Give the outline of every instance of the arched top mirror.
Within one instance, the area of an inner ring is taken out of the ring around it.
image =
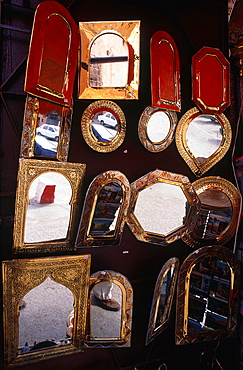
[[[116,150],[123,142],[125,137],[126,131],[126,121],[125,116],[121,108],[115,103],[111,101],[101,100],[92,103],[87,107],[83,113],[81,121],[81,128],[84,139],[89,146],[94,150],[103,153],[107,153]]]
[[[81,198],[81,188],[86,166],[82,164],[63,163],[59,162],[26,159],[20,161],[19,166],[15,211],[13,245],[14,253],[49,252],[73,250],[78,223],[77,217]]]
[[[108,245],[118,244],[122,234],[130,198],[130,185],[126,177],[120,172],[111,170],[100,174],[92,181],[87,191],[76,241],[76,247]]]
[[[175,139],[178,151],[192,171],[197,177],[201,176],[222,159],[227,152],[230,146],[232,137],[231,124],[223,113],[218,115],[203,114],[195,107],[185,113],[177,124]]]
[[[149,151],[154,152],[158,152],[162,151],[168,147],[171,143],[173,141],[175,128],[177,123],[177,116],[175,112],[152,107],[146,107],[141,116],[138,125],[138,135],[141,142],[145,148]]]
[[[241,198],[240,192],[237,189],[231,182],[223,178],[212,176],[209,177],[206,177],[196,180],[192,185],[198,196],[201,202],[201,206],[195,227],[191,232],[186,234],[183,239],[186,243],[193,247],[197,247],[210,244],[226,244],[230,239],[234,235],[238,225],[240,216]]]
[[[170,318],[171,310],[173,302],[177,279],[179,267],[179,262],[178,258],[174,257],[168,260],[163,266],[158,276],[155,287],[154,292],[151,308],[149,321],[147,334],[146,339],[146,345],[148,344],[155,338],[165,329],[169,322]]]
[[[228,248],[222,246],[205,246],[195,251],[186,258],[181,267],[178,280],[176,318],[176,344],[184,344],[215,340],[235,336],[238,310],[238,305],[237,298],[239,293],[240,281],[240,273],[238,261],[233,253]]]
[[[79,70],[80,74],[79,79],[79,99],[138,99],[139,79],[140,53],[140,21],[103,21],[101,22],[80,22],[79,27],[81,39],[81,53]]]
[[[89,302],[89,312],[87,313],[88,321],[87,325],[85,345],[90,347],[91,346],[105,347],[109,346],[114,347],[129,347],[131,343],[132,317],[133,301],[133,291],[130,283],[126,277],[117,272],[109,270],[99,271],[91,275],[90,279]]]
[[[126,222],[135,236],[138,240],[163,246],[167,245],[181,238],[187,230],[191,230],[194,226],[200,205],[200,202],[188,178],[185,176],[157,169],[140,178],[131,184],[131,199]]]

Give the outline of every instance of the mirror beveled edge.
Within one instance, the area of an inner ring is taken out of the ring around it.
[[[77,217],[81,200],[81,192],[83,180],[86,168],[86,164],[77,163],[61,162],[40,160],[22,159],[19,162],[15,208],[14,225],[13,242],[13,254],[24,253],[41,253],[61,251],[61,252],[74,250],[75,249],[74,245],[78,223]],[[67,238],[64,240],[59,240],[47,242],[31,243],[24,243],[24,236],[27,212],[27,207],[29,203],[28,194],[32,181],[40,175],[51,171],[59,173],[65,177],[69,182],[72,189],[72,195],[70,203],[71,207]]]
[[[191,253],[183,262],[180,269],[179,274],[177,287],[176,312],[175,341],[176,345],[181,345],[206,341],[216,340],[235,336],[237,324],[238,306],[237,299],[240,286],[240,267],[235,255],[228,248],[221,245],[215,246],[209,245],[211,246],[205,246],[198,249]],[[217,257],[228,264],[231,274],[231,286],[229,294],[229,303],[228,310],[229,314],[228,319],[228,326],[226,330],[222,329],[208,331],[194,332],[188,333],[187,330],[188,315],[189,301],[190,275],[194,266],[203,259],[208,257]]]
[[[82,346],[85,334],[85,328],[90,268],[91,257],[88,255],[37,258],[33,259],[16,259],[9,261],[3,261],[3,296],[4,318],[4,357],[7,368],[28,363],[40,361],[40,360],[73,353],[79,352]],[[43,282],[48,277],[70,289],[74,296],[74,303],[75,321],[73,337],[73,344],[65,346],[45,349],[31,353],[22,354],[18,355],[18,309],[21,299],[31,290]]]
[[[191,152],[187,144],[186,139],[186,133],[189,125],[192,120],[199,116],[208,115],[210,114],[205,114],[199,111],[198,107],[194,107],[186,112],[181,118],[178,123],[175,134],[175,140],[178,151],[191,170],[197,177],[201,176],[222,159],[227,152],[230,147],[232,138],[232,132],[230,123],[226,116],[222,113],[218,115],[210,115],[220,122],[222,129],[222,142],[219,148],[208,158],[202,163],[199,163]]]

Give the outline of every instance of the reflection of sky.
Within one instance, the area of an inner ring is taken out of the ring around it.
[[[147,125],[147,132],[149,139],[152,143],[158,143],[164,140],[168,134],[169,133],[170,125],[170,121],[168,115],[164,112],[158,112],[160,111],[153,113],[150,118]]]

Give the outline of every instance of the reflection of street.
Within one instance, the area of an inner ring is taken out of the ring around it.
[[[52,140],[40,135],[36,135],[35,140],[35,150],[34,148],[35,154],[36,156],[55,157],[56,157],[57,148],[58,142]]]
[[[104,125],[98,121],[96,122],[95,123],[93,119],[92,124],[92,129],[93,133],[98,140],[102,142],[110,142],[116,136],[117,132],[117,130],[109,127],[109,128]]]

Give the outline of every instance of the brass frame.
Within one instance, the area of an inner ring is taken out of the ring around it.
[[[138,125],[138,134],[140,141],[147,150],[151,152],[160,152],[166,149],[171,143],[173,141],[174,135],[175,130],[177,122],[177,116],[176,112],[168,110],[147,106],[140,117]],[[167,135],[166,135],[165,139],[157,143],[152,142],[149,138],[147,133],[147,129],[148,123],[153,114],[157,112],[163,112],[169,117],[170,123],[170,128]]]
[[[86,164],[49,161],[40,160],[24,159],[19,162],[15,208],[14,226],[13,245],[13,253],[38,253],[62,251],[70,251],[75,249],[74,245],[77,227],[78,227],[78,216],[81,198],[81,191],[83,179],[86,168]],[[40,175],[50,171],[59,173],[66,177],[70,184],[72,189],[72,197],[70,202],[71,208],[69,225],[67,239],[47,242],[31,243],[24,243],[24,235],[27,207],[29,202],[28,195],[29,188],[33,180]]]
[[[128,211],[128,215],[126,221],[130,229],[136,238],[141,241],[162,246],[166,246],[171,243],[181,238],[185,234],[187,230],[193,230],[200,207],[200,202],[188,178],[182,175],[156,169],[157,170],[152,171],[135,181],[131,185],[131,199]],[[166,235],[152,233],[144,230],[134,214],[134,211],[139,192],[157,182],[162,182],[171,184],[176,186],[180,186],[190,206],[186,220],[184,225],[172,231]]]
[[[75,245],[77,247],[87,247],[94,246],[111,245],[118,244],[123,231],[124,226],[128,208],[130,199],[130,184],[128,180],[125,175],[118,171],[109,170],[96,176],[90,185],[87,191],[84,203]],[[118,183],[121,187],[123,191],[123,198],[122,203],[120,207],[119,216],[117,220],[115,234],[114,236],[107,235],[105,236],[90,236],[89,233],[99,194],[102,188],[109,182],[114,182]]]
[[[81,255],[77,256],[53,257],[30,259],[18,259],[10,261],[3,261],[3,296],[4,318],[4,357],[7,368],[11,368],[15,366],[38,361],[58,356],[76,353],[81,350],[84,338],[88,291],[90,267],[90,255]],[[72,345],[52,347],[34,352],[29,352],[25,354],[18,354],[18,327],[19,303],[26,293],[43,282],[48,277],[50,277],[56,282],[61,284],[70,289],[74,296],[74,303],[75,321]]]
[[[234,235],[238,226],[240,218],[240,212],[242,200],[241,195],[237,188],[229,181],[225,179],[218,176],[210,176],[199,179],[192,183],[192,185],[198,196],[203,192],[212,189],[219,190],[223,192],[229,199],[231,203],[232,207],[232,217],[230,222],[226,228],[221,234],[214,238],[210,239],[204,239],[197,236],[193,231],[184,235],[182,239],[186,243],[191,247],[196,247],[196,248],[210,244],[219,245],[217,244],[223,245],[227,243]]]
[[[176,130],[175,136],[175,140],[177,148],[180,154],[191,170],[197,177],[201,176],[222,159],[227,152],[231,144],[232,134],[231,127],[230,123],[226,117],[223,113],[216,115],[211,114],[201,113],[198,108],[194,107],[186,112],[181,118],[178,123]],[[223,134],[222,142],[219,148],[208,158],[202,163],[199,163],[191,152],[186,142],[186,132],[189,125],[192,120],[201,115],[212,116],[220,122],[222,128]]]
[[[191,253],[184,261],[180,269],[177,288],[177,298],[176,311],[177,315],[176,320],[175,334],[176,336],[175,340],[177,345],[222,339],[235,336],[236,332],[238,309],[237,301],[240,285],[240,269],[239,264],[234,254],[227,248],[223,246],[205,246]],[[219,329],[219,330],[195,332],[187,333],[189,297],[190,275],[193,267],[205,257],[217,257],[219,258],[228,264],[231,272],[231,287],[229,295],[229,307],[228,326],[226,330]]]
[[[140,21],[101,21],[99,22],[79,22],[79,28],[81,40],[81,50],[79,58],[79,86],[78,99],[84,99],[138,99],[139,81],[140,51]],[[133,60],[129,60],[130,67],[133,62],[133,78],[129,84],[123,88],[119,87],[115,88],[93,88],[89,86],[89,59],[90,49],[93,39],[106,31],[112,32],[121,36],[133,49],[134,53]]]

